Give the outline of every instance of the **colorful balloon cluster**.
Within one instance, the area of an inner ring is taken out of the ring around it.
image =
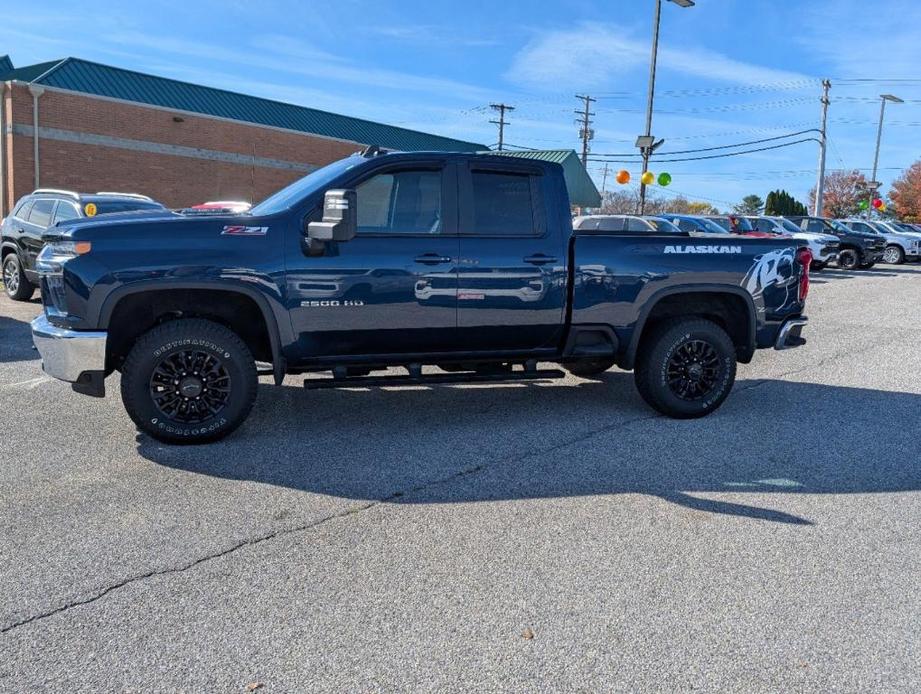
[[[641,175],[641,182],[647,186],[657,182],[659,186],[664,187],[668,186],[672,181],[672,176],[668,173],[663,172],[657,176],[652,172],[647,171]],[[624,185],[630,182],[631,178],[631,174],[626,170],[621,170],[616,173],[615,179],[618,183]]]

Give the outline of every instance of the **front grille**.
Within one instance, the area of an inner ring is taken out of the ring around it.
[[[837,253],[841,245],[837,243],[830,243],[825,245],[822,249],[822,254],[824,255],[826,254]]]

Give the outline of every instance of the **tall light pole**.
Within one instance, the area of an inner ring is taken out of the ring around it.
[[[904,103],[904,100],[891,94],[880,95],[881,101],[881,105],[873,167],[871,180],[869,184],[871,195],[868,205],[868,219],[872,210],[872,204],[873,196],[877,190],[882,186],[877,180],[877,171],[885,109],[887,101],[895,103]]]
[[[643,175],[648,171],[649,157],[655,149],[662,141],[655,143],[651,133],[657,58],[661,8],[661,0],[655,0],[653,39],[652,46],[648,90],[645,133],[636,140],[643,159]],[[645,214],[646,185],[642,181],[641,175],[640,194],[640,203],[639,214]],[[695,5],[694,0],[668,0],[681,7],[687,8]]]

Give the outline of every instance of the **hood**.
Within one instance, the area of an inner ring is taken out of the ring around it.
[[[58,229],[80,229],[88,227],[99,227],[109,225],[161,220],[180,217],[174,212],[167,209],[144,209],[130,211],[96,215],[92,217],[83,217],[64,221],[47,229],[46,234],[54,236]]]

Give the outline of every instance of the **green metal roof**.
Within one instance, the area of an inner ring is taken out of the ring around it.
[[[286,129],[405,151],[433,150],[438,151],[476,151],[486,149],[483,145],[281,102],[151,75],[70,57],[65,59],[11,70],[0,76],[2,80],[36,81],[40,84],[100,96]]]
[[[601,205],[601,195],[577,154],[574,150],[505,150],[489,152],[490,154],[546,161],[559,164],[563,167],[565,179],[569,193],[571,204],[582,207],[597,207]]]
[[[0,78],[2,78],[4,74],[13,70],[14,68],[13,64],[8,55],[2,55],[0,58]]]

